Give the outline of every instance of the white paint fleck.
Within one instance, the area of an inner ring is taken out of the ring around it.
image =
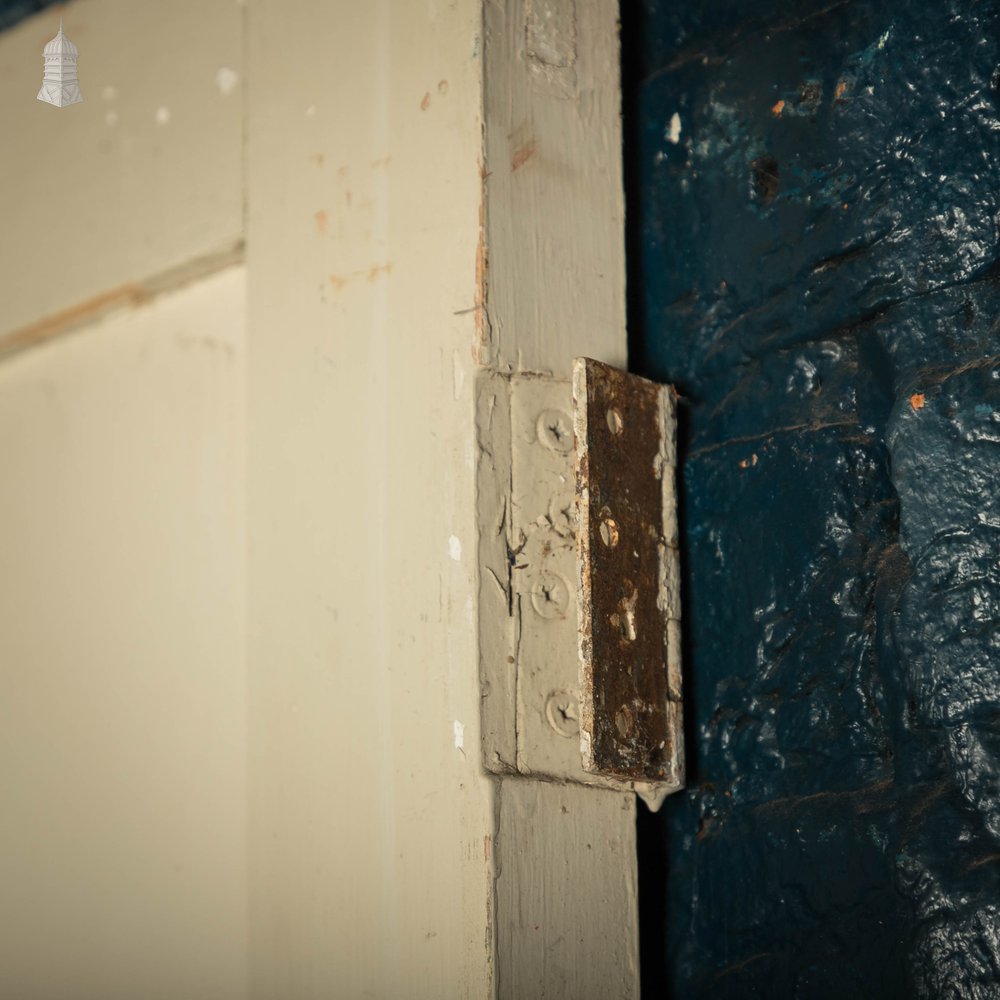
[[[680,138],[682,125],[679,113],[675,112],[672,116],[669,123],[669,129],[664,137],[673,144],[677,144]]]
[[[112,110],[108,110],[105,115],[105,120],[107,125],[112,127],[116,125],[119,117],[117,113]]]
[[[171,115],[169,108],[165,106],[160,106],[155,113],[155,121],[161,126],[169,123]]]
[[[458,537],[452,534],[449,538],[448,548],[450,558],[456,561],[460,561],[462,549],[461,543]]]
[[[223,96],[229,95],[236,87],[240,79],[238,72],[228,67],[221,67],[216,74],[216,84],[219,91]]]
[[[464,724],[458,720],[453,720],[453,732],[455,748],[461,751],[464,747]]]
[[[112,101],[116,99],[118,95],[116,87],[112,85],[103,86],[102,93],[102,98],[106,101]]]
[[[305,113],[306,117],[311,118],[315,116],[316,112],[316,106],[311,104],[305,109]]]
[[[891,32],[891,28],[885,31],[880,37],[877,46],[879,50],[884,50],[885,47]]]

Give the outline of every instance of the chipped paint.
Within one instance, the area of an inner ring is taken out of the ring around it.
[[[235,90],[239,83],[240,77],[237,71],[229,67],[223,66],[217,71],[215,80],[217,89],[222,96],[228,96]]]
[[[670,118],[668,128],[665,134],[665,138],[671,143],[675,145],[679,142],[682,128],[681,118],[678,112],[674,112]]]

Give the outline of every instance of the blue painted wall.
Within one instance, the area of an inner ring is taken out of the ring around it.
[[[1000,9],[997,0],[826,0],[810,3],[622,0],[629,222],[631,351],[634,370],[676,384],[683,395],[682,459],[689,789],[641,821],[644,996],[691,998],[1000,997]]]
[[[0,30],[7,29],[26,17],[54,4],[57,0],[0,0]]]

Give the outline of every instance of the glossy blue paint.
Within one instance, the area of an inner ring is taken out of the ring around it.
[[[54,4],[57,0],[0,0],[0,31],[9,28],[25,18],[45,8]]]
[[[1000,95],[1000,6],[996,0],[837,0],[808,4],[627,1],[623,5],[633,369],[677,385],[684,398],[681,469],[684,541],[689,790],[641,822],[644,996],[799,998],[1000,996]]]

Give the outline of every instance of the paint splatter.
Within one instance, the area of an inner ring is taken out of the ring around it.
[[[216,74],[216,85],[221,95],[228,96],[237,87],[239,80],[239,73],[228,67],[221,67]]]
[[[462,548],[461,543],[458,537],[452,534],[449,538],[448,545],[449,555],[452,560],[459,561],[461,558]]]
[[[674,112],[670,119],[668,130],[665,136],[668,141],[675,145],[679,142],[682,126],[681,119],[679,113]]]
[[[918,410],[924,407],[925,403],[925,394],[921,393],[913,393],[910,397],[909,401],[911,406],[914,411]]]
[[[771,111],[774,116],[780,117],[785,106],[785,102],[783,99],[779,99],[771,108]]]

